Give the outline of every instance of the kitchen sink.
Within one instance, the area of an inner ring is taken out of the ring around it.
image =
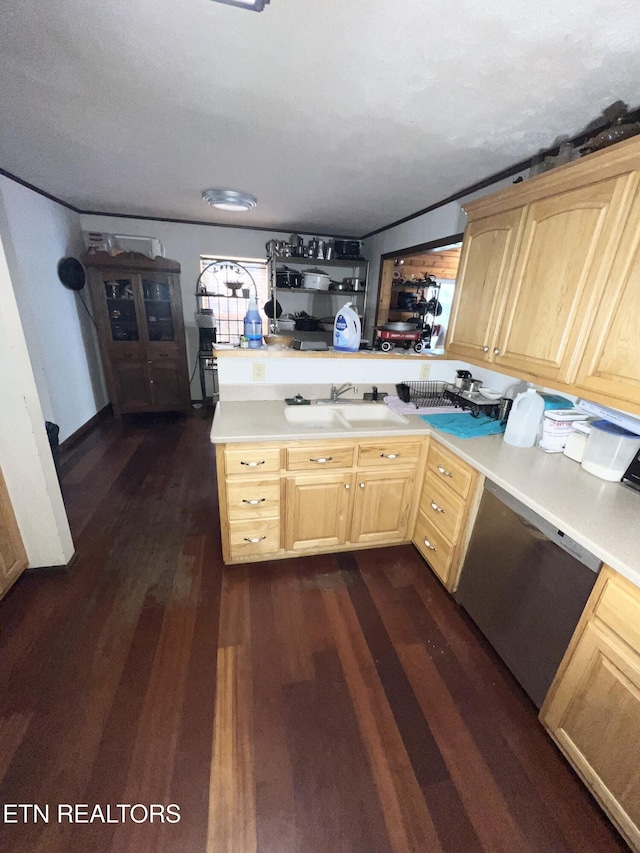
[[[344,430],[391,425],[401,426],[409,423],[405,417],[392,411],[388,406],[378,403],[368,403],[360,404],[353,402],[341,404],[298,406],[286,406],[284,410],[285,419],[293,426],[317,429]]]

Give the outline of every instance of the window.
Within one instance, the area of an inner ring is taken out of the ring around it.
[[[217,342],[238,345],[243,331],[243,320],[249,305],[249,295],[256,295],[263,326],[263,333],[267,333],[269,321],[264,313],[264,305],[270,298],[269,277],[266,263],[255,259],[227,258],[217,256],[201,255],[200,260],[200,291],[203,287],[207,294],[198,297],[199,309],[209,309],[213,311]]]

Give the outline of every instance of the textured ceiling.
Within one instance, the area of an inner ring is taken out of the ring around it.
[[[636,0],[483,0],[392,0],[275,0],[260,14],[206,0],[25,0],[3,6],[0,38],[0,167],[81,209],[179,218],[308,232],[361,235],[421,209],[550,145],[559,134],[574,135],[616,99],[638,106],[640,7]],[[202,189],[217,186],[246,190],[258,196],[258,208],[246,215],[217,212],[201,202]]]

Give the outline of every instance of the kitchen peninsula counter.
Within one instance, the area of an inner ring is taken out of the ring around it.
[[[547,454],[537,448],[516,448],[505,444],[500,435],[480,438],[461,439],[435,430],[415,415],[407,415],[407,425],[384,425],[346,430],[298,428],[291,426],[284,417],[284,401],[224,402],[216,405],[210,436],[213,444],[271,442],[279,443],[313,439],[341,439],[412,435],[431,435],[484,475],[528,506],[640,587],[640,494],[620,484],[603,481],[583,470],[580,465],[561,454]]]

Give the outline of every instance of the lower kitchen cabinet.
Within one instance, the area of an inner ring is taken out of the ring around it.
[[[22,572],[27,567],[27,557],[15,517],[10,499],[3,476],[0,470],[0,598],[4,595]]]
[[[350,472],[342,473],[323,473],[304,474],[286,478],[285,498],[286,502],[285,539],[285,549],[289,551],[314,549],[323,550],[329,547],[344,545],[347,540],[351,502],[352,476]]]
[[[356,479],[350,541],[359,544],[389,543],[393,541],[401,542],[407,539],[408,526],[411,508],[414,475],[414,471],[386,471],[358,472]]]
[[[474,469],[432,438],[428,449],[426,467],[413,539],[414,544],[447,589],[452,592],[456,590],[464,556],[469,538],[471,523],[480,495],[483,479]]]
[[[603,567],[584,613],[540,713],[540,719],[560,748],[633,849],[640,852],[640,765],[638,745],[640,730],[640,589],[608,567]]]
[[[418,501],[415,491],[416,471],[422,471],[425,441],[423,437],[404,436],[385,439],[315,442],[299,441],[280,446],[271,443],[218,445],[217,452],[220,513],[224,561],[228,563],[406,542],[410,540]]]

